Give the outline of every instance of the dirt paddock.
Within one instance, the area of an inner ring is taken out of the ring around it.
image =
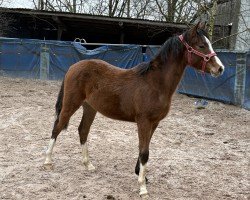
[[[89,138],[89,149],[92,162],[97,170],[93,172],[86,171],[81,162],[81,150],[77,130],[81,116],[81,109],[72,117],[67,131],[60,133],[53,153],[54,169],[49,171],[43,168],[44,154],[51,135],[51,131],[54,120],[54,106],[61,82],[55,81],[48,81],[13,79],[0,77],[0,199],[68,199],[72,200],[81,199],[89,199],[100,200],[105,199],[128,200],[139,199],[137,177],[134,173],[138,152],[138,142],[135,124],[111,120],[98,114],[93,124]],[[238,107],[210,101],[207,108],[202,110],[194,109],[193,103],[195,99],[177,93],[173,99],[171,110],[167,118],[162,121],[156,131],[151,142],[148,169],[150,199],[192,200],[250,199],[249,169],[250,131],[250,112]]]

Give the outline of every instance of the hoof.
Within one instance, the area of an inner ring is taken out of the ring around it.
[[[87,166],[87,170],[92,171],[96,170],[95,169],[95,167],[91,164]]]
[[[53,170],[54,168],[53,164],[51,163],[44,163],[43,168],[46,170]]]
[[[88,164],[84,164],[87,170],[90,171],[94,171],[95,169],[95,167],[90,163]]]
[[[149,197],[147,190],[145,188],[141,188],[140,193],[140,197],[143,199],[148,199]]]
[[[149,199],[149,195],[147,193],[145,194],[140,194],[141,199]]]

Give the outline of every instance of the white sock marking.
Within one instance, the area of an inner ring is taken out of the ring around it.
[[[82,149],[83,163],[88,170],[93,170],[96,168],[90,163],[89,158],[87,143],[86,141],[85,144],[82,145]]]
[[[52,164],[52,156],[51,158],[53,150],[55,143],[55,139],[50,139],[49,145],[47,150],[46,153],[46,157],[44,165],[45,164]]]
[[[138,181],[140,185],[140,193],[141,197],[143,195],[147,195],[148,193],[146,187],[146,164],[144,165],[140,164],[140,169],[139,174]]]

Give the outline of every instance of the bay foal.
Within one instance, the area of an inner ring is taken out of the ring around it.
[[[146,187],[146,166],[149,155],[149,145],[153,134],[159,123],[167,114],[169,110],[172,96],[175,91],[177,86],[180,81],[186,66],[190,65],[197,69],[209,73],[215,77],[223,73],[224,66],[214,52],[210,42],[199,22],[197,25],[180,36],[176,36],[167,40],[153,60],[147,63],[142,63],[131,69],[124,70],[116,67],[104,61],[95,59],[81,61],[71,66],[66,74],[59,93],[56,105],[56,109],[57,117],[55,121],[50,142],[46,154],[45,165],[51,165],[52,161],[51,157],[53,148],[58,135],[62,130],[66,128],[70,118],[79,107],[83,106],[83,114],[79,129],[80,142],[82,146],[83,162],[87,169],[91,170],[95,169],[89,160],[87,144],[87,139],[91,125],[98,111],[109,118],[137,123],[139,142],[139,154],[137,163],[135,169],[136,174],[139,175],[140,193],[141,197],[147,197],[148,193]]]

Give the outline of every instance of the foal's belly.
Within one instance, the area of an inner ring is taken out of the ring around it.
[[[91,96],[86,98],[86,102],[90,105],[97,111],[107,117],[118,120],[133,122],[135,121],[135,116],[133,106],[130,102],[123,102],[121,101],[119,96],[105,95],[99,95],[97,96]]]
[[[102,111],[97,111],[99,112],[105,116],[112,119],[118,120],[131,122],[135,122],[135,118],[132,116],[125,115],[123,114],[118,114],[117,112],[111,113],[110,111],[100,110]]]

